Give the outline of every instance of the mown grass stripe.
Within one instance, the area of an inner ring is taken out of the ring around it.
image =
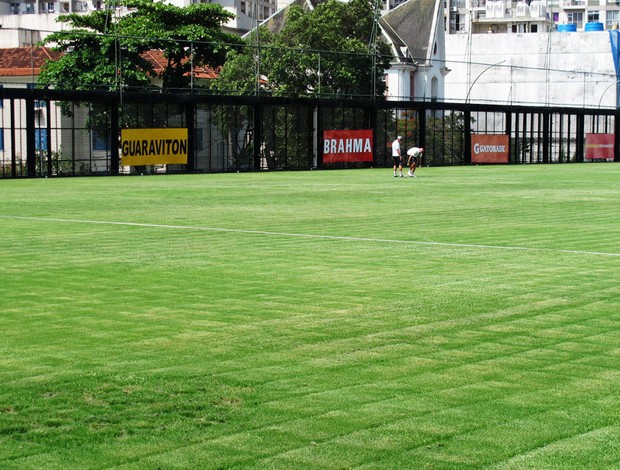
[[[556,249],[529,247],[456,243],[410,240],[387,239],[360,237],[278,232],[246,229],[233,229],[218,227],[208,227],[129,222],[86,220],[49,218],[0,215],[3,218],[10,218],[23,220],[44,221],[81,224],[112,225],[136,227],[145,227],[171,229],[216,232],[262,235],[284,237],[336,240],[368,242],[375,243],[388,243],[421,245],[500,250],[521,251],[540,251],[571,254],[601,256],[620,257],[620,253],[614,253],[593,251]]]

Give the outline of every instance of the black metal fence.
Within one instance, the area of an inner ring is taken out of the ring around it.
[[[620,123],[617,110],[580,108],[540,107],[372,100],[350,100],[285,99],[266,96],[234,97],[203,94],[79,92],[0,88],[0,178],[127,174],[139,172],[181,173],[277,170],[298,170],[371,166],[388,167],[392,165],[390,146],[396,135],[403,135],[405,147],[416,145],[425,147],[424,166],[466,165],[471,163],[471,134],[504,134],[509,136],[510,164],[584,162],[586,133],[614,134],[614,161],[620,161]],[[123,166],[119,146],[121,128],[165,128],[188,128],[188,161],[186,165],[174,164],[139,167]],[[372,162],[324,164],[322,142],[323,130],[372,129],[374,144]]]

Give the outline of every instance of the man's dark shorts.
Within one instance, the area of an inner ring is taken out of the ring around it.
[[[395,156],[393,156],[393,165],[396,166],[402,165],[402,161],[401,157]]]

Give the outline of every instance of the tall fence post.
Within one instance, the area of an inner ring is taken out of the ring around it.
[[[614,162],[620,162],[620,114],[617,109],[614,115]]]
[[[367,121],[370,127],[368,127],[372,130],[373,152],[373,166],[377,165],[377,130],[376,132],[377,124],[377,117],[378,107],[367,109],[368,115]]]
[[[186,126],[188,130],[188,146],[187,150],[188,154],[186,169],[189,173],[195,171],[197,167],[197,162],[196,147],[195,143],[196,139],[195,108],[195,101],[191,99],[184,101],[186,116]]]
[[[512,148],[513,148],[512,129],[512,114],[509,110],[505,114],[505,134],[508,135],[508,147],[509,163],[514,163]]]
[[[316,164],[317,168],[323,168],[323,117],[322,108],[320,102],[316,105],[316,133],[315,140],[317,151],[317,159]]]
[[[550,115],[547,111],[542,113],[543,125],[542,145],[543,155],[543,163],[547,164],[551,161],[549,157],[550,153]]]
[[[419,141],[417,146],[424,148],[427,146],[426,143],[426,107],[424,107],[418,111],[419,129]]]
[[[578,114],[577,117],[576,143],[576,162],[584,162],[585,138],[585,118],[584,114]]]
[[[48,99],[45,106],[46,112],[46,145],[47,163],[45,171],[47,176],[51,177],[53,172],[52,157],[53,154],[52,149],[52,126],[51,107],[51,103]]]
[[[253,136],[253,162],[254,170],[261,170],[261,150],[263,138],[262,135],[262,120],[263,106],[260,100],[253,105],[253,125],[254,129]]]
[[[35,127],[34,96],[31,94],[25,98],[26,114],[26,159],[27,177],[36,177],[36,152]]]
[[[110,141],[109,145],[110,151],[110,175],[118,175],[120,167],[119,147],[120,139],[119,112],[119,102],[113,101],[110,106]]]
[[[464,159],[463,164],[467,165],[471,164],[472,159],[471,150],[471,131],[472,133],[471,124],[471,113],[468,109],[464,113]]]
[[[15,114],[15,100],[11,98],[10,103],[10,121],[11,127],[10,131],[11,153],[11,174],[12,178],[17,178],[17,169],[16,146],[16,140],[15,131],[16,127]]]

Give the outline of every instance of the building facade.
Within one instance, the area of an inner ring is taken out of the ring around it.
[[[387,87],[386,98],[395,101],[410,100],[434,101],[443,99],[445,77],[451,71],[445,64],[445,34],[442,22],[442,3],[438,0],[409,0],[383,14],[379,22],[383,37],[391,47],[393,59],[385,77]]]
[[[62,28],[62,24],[56,21],[60,14],[77,13],[88,13],[114,4],[100,0],[68,0],[54,1],[32,0],[0,0],[0,47],[29,47],[37,44],[49,34]],[[218,3],[227,11],[236,16],[223,27],[228,31],[239,34],[245,33],[257,24],[273,15],[280,7],[277,0],[170,0],[171,4],[181,7],[194,3]]]
[[[551,31],[546,33],[532,34],[494,34],[491,48],[487,35],[446,35],[446,63],[453,70],[446,78],[444,93],[446,101],[461,101],[510,105],[515,104],[543,106],[604,107],[616,107],[616,85],[618,81],[615,69],[614,49],[610,40],[617,31],[569,32]],[[520,47],[515,50],[516,42]]]
[[[571,25],[569,30],[578,31],[618,29],[620,6],[616,0],[521,0],[517,1],[505,0],[446,0],[444,4],[445,26],[447,34],[470,33],[474,34],[497,33],[542,33],[555,30],[561,30],[566,26]],[[591,30],[588,24],[595,25]]]
[[[600,24],[604,30],[617,29],[620,23],[620,2],[612,0],[442,0],[444,27],[447,34],[471,33],[475,34],[498,33],[537,33],[555,30],[566,25],[574,25],[577,31],[588,30],[588,24]],[[87,12],[103,8],[106,2],[101,0],[65,0],[55,1],[33,0],[0,0],[0,47],[16,47],[36,44],[52,31],[57,30],[62,26],[55,21],[60,14]],[[185,6],[191,3],[218,3],[236,17],[225,25],[227,30],[241,34],[245,33],[289,4],[291,0],[170,0],[176,6]],[[382,0],[382,10],[384,14],[404,4],[407,0]]]

